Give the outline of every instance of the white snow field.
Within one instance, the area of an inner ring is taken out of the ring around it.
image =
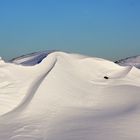
[[[74,54],[70,54],[62,52],[52,52],[38,64],[31,66],[24,66],[19,64],[7,63],[0,59],[0,140],[140,140],[140,70],[134,67],[129,66],[125,67],[120,66],[112,62],[107,60]],[[108,79],[104,79],[105,75]]]

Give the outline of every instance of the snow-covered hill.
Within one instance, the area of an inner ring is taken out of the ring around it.
[[[130,57],[114,62],[122,66],[134,66],[140,69],[140,56],[132,56],[134,57]]]
[[[62,52],[52,52],[39,62],[31,63],[30,67],[30,63],[26,63],[28,66],[19,65],[30,60],[33,62],[35,57],[28,55],[28,59],[24,58],[16,59],[11,63],[5,63],[1,58],[0,63],[0,140],[113,140],[140,140],[140,133],[139,135],[140,126],[140,73],[139,69],[130,66],[124,67],[118,65],[113,62],[107,60],[75,54],[70,54]]]

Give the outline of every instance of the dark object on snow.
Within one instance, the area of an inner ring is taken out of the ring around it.
[[[109,79],[109,77],[105,76],[104,75],[104,79]]]

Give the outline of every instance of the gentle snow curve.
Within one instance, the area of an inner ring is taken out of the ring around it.
[[[38,54],[25,57],[23,58],[17,59],[11,63],[0,63],[0,140],[112,140],[112,138],[115,140],[136,140],[140,139],[139,131],[140,127],[140,71],[134,67],[122,67],[110,61],[91,57],[61,52],[52,52],[41,60],[40,63],[36,63],[36,56],[38,59]],[[18,65],[27,62],[31,62],[32,59],[32,63],[25,63],[29,66]],[[108,79],[103,78],[107,75]],[[40,52],[39,56],[41,56]],[[17,62],[17,64],[13,64]]]

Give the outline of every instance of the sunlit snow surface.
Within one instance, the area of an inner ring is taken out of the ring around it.
[[[51,52],[43,58],[37,54],[33,56],[21,57],[12,61],[15,63],[6,63],[0,58],[0,140],[113,140],[140,140],[140,132],[139,134],[140,126],[140,70],[134,67],[129,66],[125,67],[120,66],[112,62],[103,59],[84,56],[76,54],[70,54],[62,52]],[[104,79],[105,75],[109,79]],[[38,61],[35,60],[39,57]],[[24,61],[25,61],[27,66],[26,67]],[[32,63],[26,63],[31,62],[32,59]]]

